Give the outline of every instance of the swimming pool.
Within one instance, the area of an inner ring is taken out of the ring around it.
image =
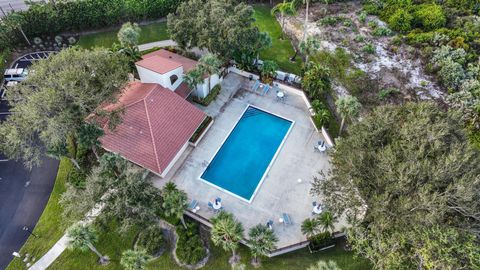
[[[267,112],[251,105],[248,105],[244,112],[211,161],[201,176],[200,179],[220,189],[244,200],[251,202],[254,196],[280,149],[286,137],[293,126],[294,122]]]

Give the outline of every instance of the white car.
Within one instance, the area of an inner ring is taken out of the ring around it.
[[[4,75],[4,77],[5,81],[9,82],[10,81],[21,81],[25,80],[28,74],[28,70],[23,68],[18,68],[14,69],[6,69]]]

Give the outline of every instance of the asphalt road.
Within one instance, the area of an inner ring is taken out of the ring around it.
[[[33,169],[29,171],[24,168],[23,164],[13,161],[0,162],[0,269],[5,269],[12,258],[12,251],[18,251],[27,239],[30,233],[21,229],[26,226],[32,230],[40,217],[48,200],[54,184],[58,166],[58,161],[49,158],[45,158],[41,166]]]
[[[54,184],[59,162],[49,158],[44,158],[41,166],[28,171],[21,162],[9,161],[0,152],[0,269],[4,269],[13,258],[12,252],[17,251],[21,248],[29,236],[28,232],[23,230],[24,225],[33,230],[47,203]],[[0,100],[0,124],[9,114],[9,108],[8,103],[4,100]],[[27,60],[19,63],[27,67],[30,63]]]

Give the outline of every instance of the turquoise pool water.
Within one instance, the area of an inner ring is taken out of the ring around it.
[[[201,176],[201,179],[242,198],[248,201],[252,200],[255,192],[270,164],[275,156],[285,137],[293,124],[293,122],[269,113],[249,105],[246,110]]]

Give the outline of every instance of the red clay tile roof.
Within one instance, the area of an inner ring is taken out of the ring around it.
[[[190,95],[192,91],[189,87],[187,83],[183,82],[176,88],[174,92],[178,94],[180,96],[185,99]]]
[[[151,70],[156,71],[149,67],[144,66],[146,62],[153,66],[151,62],[159,62],[158,66],[163,64],[165,66],[158,70],[164,70],[171,71],[179,66],[172,65],[171,62],[183,67],[185,73],[193,69],[199,63],[196,61],[188,58],[178,54],[169,51],[164,49],[162,49],[144,55],[141,61],[137,62],[136,64]],[[163,72],[157,71],[162,74],[167,72]]]
[[[137,65],[155,72],[162,74],[164,74],[171,71],[176,69],[182,66],[182,64],[162,57],[157,56],[153,56],[136,62],[136,66]]]
[[[157,84],[134,82],[127,86],[120,97],[117,104],[104,107],[107,111],[116,107],[124,106],[123,122],[112,132],[104,125],[105,134],[100,140],[104,148],[109,151],[116,152],[125,158],[156,173],[161,174],[171,162],[185,143],[189,140],[206,116],[203,112],[173,92]]]

